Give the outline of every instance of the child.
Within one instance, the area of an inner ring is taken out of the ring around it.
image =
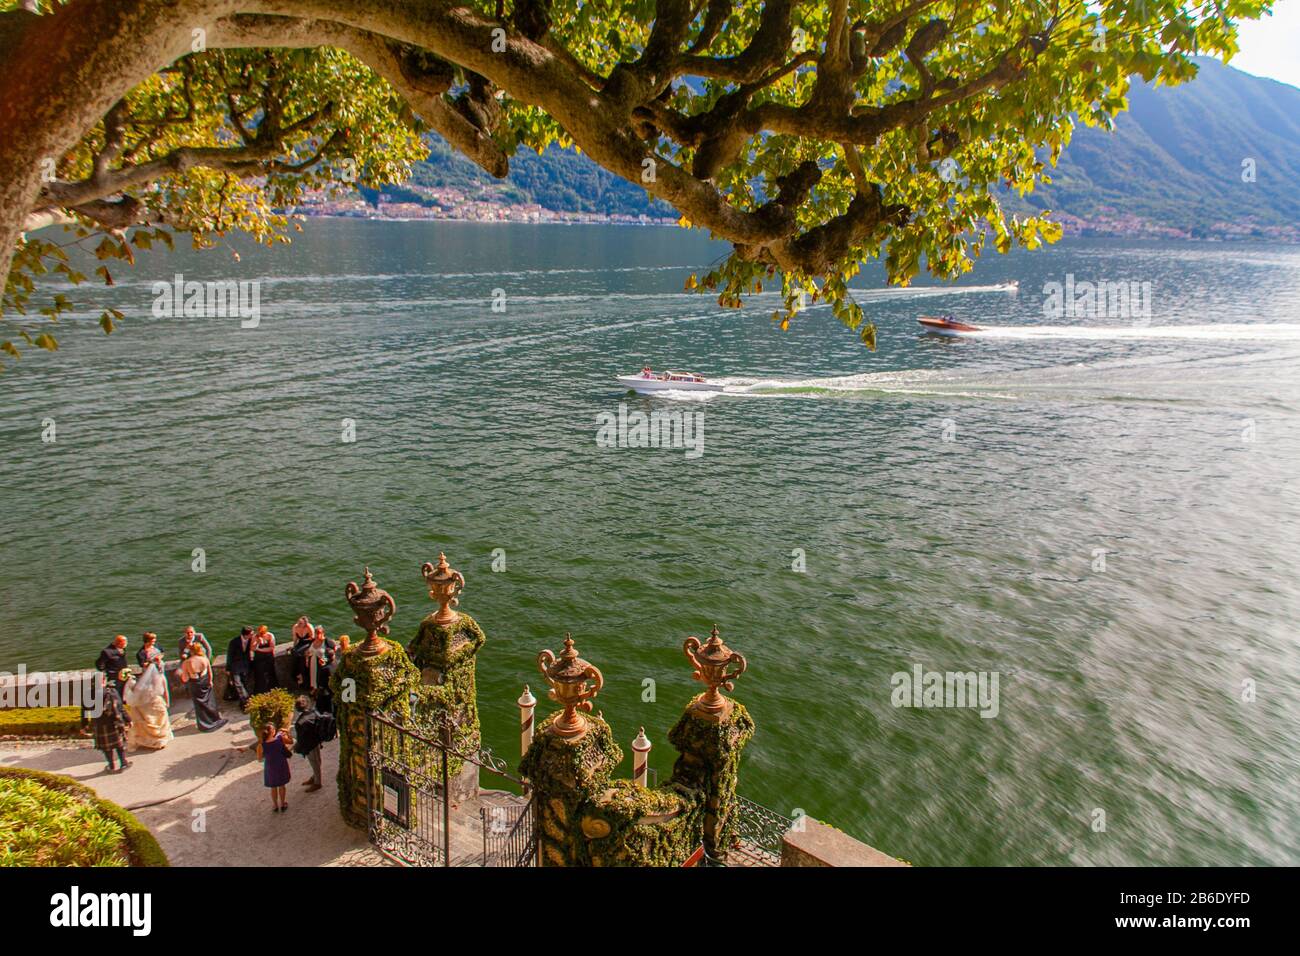
[[[287,797],[286,788],[291,778],[289,759],[294,742],[292,737],[287,734],[276,723],[267,723],[258,746],[258,756],[264,763],[264,785],[272,790],[273,812],[287,812]]]

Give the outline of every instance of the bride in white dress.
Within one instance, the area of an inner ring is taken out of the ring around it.
[[[124,692],[124,699],[133,722],[129,729],[129,743],[132,750],[146,749],[155,750],[161,749],[174,738],[168,712],[170,702],[166,679],[162,669],[161,655],[149,659],[140,676],[129,681]]]

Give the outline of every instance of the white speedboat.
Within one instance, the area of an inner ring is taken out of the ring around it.
[[[644,369],[642,372],[634,375],[617,376],[617,381],[627,388],[643,394],[648,393],[676,391],[693,391],[722,392],[724,385],[707,381],[704,377],[690,373],[673,372],[669,371],[657,373]]]

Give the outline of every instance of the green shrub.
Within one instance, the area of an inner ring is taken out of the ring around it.
[[[287,731],[291,729],[295,706],[295,697],[286,690],[277,688],[249,698],[247,710],[250,725],[260,741],[267,723],[273,723],[279,728]]]
[[[0,711],[0,736],[38,736],[61,737],[77,736],[80,725],[80,707],[61,707],[27,708]]]
[[[166,856],[151,833],[132,814],[112,802],[99,798],[94,791],[68,777],[24,768],[0,767],[0,866],[124,866],[163,867],[169,865]]]

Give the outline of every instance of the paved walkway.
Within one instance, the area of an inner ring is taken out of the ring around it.
[[[338,809],[336,780],[338,749],[337,740],[322,748],[322,789],[308,794],[302,784],[311,774],[306,760],[296,756],[291,760],[292,779],[288,791],[289,811],[275,814],[253,748],[255,736],[236,706],[222,703],[223,713],[231,721],[220,731],[199,733],[188,697],[178,696],[169,712],[175,738],[163,750],[130,752],[131,767],[119,774],[107,774],[105,760],[88,739],[46,742],[0,741],[0,765],[19,766],[66,775],[94,789],[99,795],[128,809],[153,832],[173,866],[387,866],[391,862],[369,845],[365,832],[345,825]],[[451,816],[451,865],[474,866],[482,864],[483,834],[477,806],[454,807]],[[523,803],[519,796],[501,791],[482,791],[479,797],[485,807]]]
[[[177,697],[170,714],[176,738],[160,751],[139,751],[128,755],[133,765],[121,774],[108,775],[102,755],[85,740],[71,742],[0,742],[0,765],[20,766],[67,775],[95,789],[102,796],[132,811],[156,836],[173,865],[256,866],[295,866],[384,865],[385,859],[368,845],[365,833],[344,824],[339,813],[335,780],[338,752],[337,741],[323,747],[322,789],[308,794],[301,783],[311,775],[306,759],[295,756],[291,761],[293,779],[288,788],[289,811],[272,814],[270,796],[262,781],[262,768],[253,751],[254,736],[246,719],[231,704],[223,711],[231,723],[207,735],[196,730],[188,697]]]

